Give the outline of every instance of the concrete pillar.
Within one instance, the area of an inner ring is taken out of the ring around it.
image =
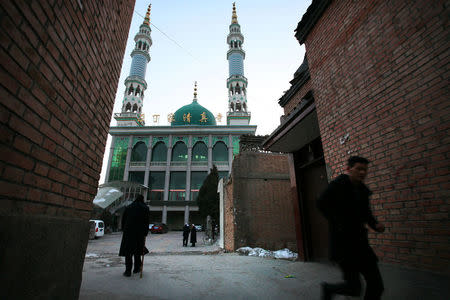
[[[148,187],[145,192],[144,199],[147,200],[149,189],[150,188],[148,184],[149,179],[150,163],[151,162],[152,146],[153,136],[150,136],[149,141],[147,152],[145,170],[144,183],[145,184],[143,185]]]
[[[219,231],[220,229],[219,236],[219,247],[224,248],[224,180],[222,177],[219,181],[218,185],[218,189],[217,191],[219,194],[220,199],[219,206],[220,213],[219,214]]]
[[[164,196],[164,201],[168,201],[169,195],[169,191],[170,173],[170,169],[172,150],[172,135],[169,135],[169,142],[167,154],[166,172],[165,177]]]
[[[167,158],[165,178],[164,195],[164,201],[168,201],[169,195],[170,172],[170,168],[172,151],[172,135],[169,135]],[[166,203],[163,207],[162,216],[162,223],[168,224],[167,223],[167,206]]]
[[[213,165],[212,156],[212,136],[210,133],[208,141],[208,174],[209,174],[211,170]]]
[[[186,179],[186,186],[185,191],[186,189],[186,194],[185,201],[190,201],[191,199],[190,190],[191,192],[191,175],[192,155],[192,146],[193,148],[192,141],[192,135],[189,135],[188,146],[188,158],[187,162]],[[189,223],[189,207],[187,204],[185,207],[184,219],[184,223]]]
[[[187,204],[185,207],[184,220],[185,225],[187,223],[189,223],[189,207]]]
[[[162,221],[161,221],[162,223],[167,224],[167,206],[165,205],[163,206],[162,217]]]
[[[192,147],[188,147],[188,157],[186,175],[186,188],[185,186],[186,194],[185,201],[190,201],[190,197],[191,173],[191,165]]]
[[[132,148],[133,136],[130,136],[128,145],[126,161],[125,166],[123,181],[128,181],[129,173],[129,168],[131,156]]]
[[[232,139],[232,135],[230,134],[228,138],[229,140],[228,152],[228,156],[229,170],[230,170],[229,172],[231,171],[233,158],[233,148]]]
[[[115,146],[114,148],[116,137],[114,136],[112,136],[112,138],[110,150],[108,161],[106,173],[105,179],[105,183],[109,181],[109,176],[111,164],[114,152]]]

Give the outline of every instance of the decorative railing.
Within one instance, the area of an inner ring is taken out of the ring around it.
[[[220,166],[228,166],[229,164],[229,162],[227,161],[213,161],[213,163],[212,161],[213,165]]]
[[[267,139],[268,135],[263,136],[247,135],[242,135],[240,138],[239,147],[239,151],[242,152],[246,152],[244,151],[251,152],[268,152],[263,149],[262,145],[263,141]]]
[[[187,165],[187,161],[171,161],[170,165],[173,166],[182,166]]]
[[[165,161],[153,161],[155,162],[150,162],[150,165],[153,166],[166,166],[167,162]]]
[[[239,111],[236,111],[232,112],[227,112],[227,116],[233,115],[234,116],[251,116],[251,112]]]
[[[116,113],[114,114],[116,118],[117,117],[128,117],[132,118],[133,117],[137,117],[138,114],[137,113],[129,112],[127,113]]]
[[[201,166],[208,165],[208,161],[192,161],[191,164],[193,166]]]
[[[131,167],[145,167],[146,163],[145,161],[131,161],[130,164]]]

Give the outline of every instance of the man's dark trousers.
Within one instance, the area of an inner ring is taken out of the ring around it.
[[[132,254],[125,256],[126,272],[131,272],[133,262],[132,261],[132,256],[134,256],[134,271],[132,272],[136,273],[140,271],[141,267],[141,259],[140,255],[136,254],[132,255]]]
[[[380,300],[384,289],[382,278],[378,268],[377,261],[368,259],[370,260],[360,260],[359,262],[351,261],[343,261],[338,264],[341,269],[344,277],[344,282],[336,284],[327,284],[327,290],[333,294],[337,294],[353,296],[359,296],[361,292],[361,283],[359,275],[361,272],[366,282],[366,288],[364,300]]]

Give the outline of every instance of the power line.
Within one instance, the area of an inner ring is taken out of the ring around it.
[[[182,47],[179,43],[169,36],[164,32],[157,27],[153,22],[150,22],[150,24],[162,34],[184,51],[195,60],[198,62],[200,61],[195,57],[186,49]],[[142,15],[135,10],[134,9],[134,13],[135,13],[143,19],[146,19]]]

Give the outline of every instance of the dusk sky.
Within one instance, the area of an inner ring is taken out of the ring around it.
[[[215,116],[220,113],[223,117],[219,125],[226,125],[226,113],[228,109],[228,100],[226,82],[228,75],[228,62],[226,58],[228,47],[226,40],[231,22],[232,2],[223,0],[207,1],[158,0],[152,1],[137,0],[135,6],[116,96],[113,113],[120,113],[124,92],[124,81],[129,74],[131,61],[130,53],[134,47],[134,37],[143,21],[149,3],[152,3],[151,22],[153,44],[150,49],[151,60],[147,66],[146,79],[148,87],[145,93],[143,111],[145,115],[146,126],[169,125],[167,115],[192,102],[194,82],[198,82],[198,102],[212,112]],[[250,125],[257,125],[257,135],[270,134],[279,124],[283,111],[277,101],[290,86],[289,82],[304,58],[304,46],[300,46],[294,35],[295,28],[312,0],[295,1],[291,0],[265,1],[244,0],[235,2],[238,19],[244,39],[243,49],[246,53],[244,64],[244,74],[248,80],[247,98],[248,102],[248,109],[251,113]],[[109,135],[104,158],[100,182],[104,182],[106,167],[109,155],[111,138]],[[159,123],[153,123],[153,115],[160,115]],[[116,126],[117,122],[112,117],[111,126]]]

